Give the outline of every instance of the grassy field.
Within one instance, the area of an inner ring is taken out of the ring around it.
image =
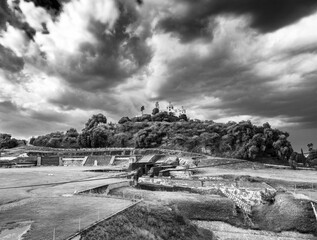
[[[215,239],[212,232],[198,228],[197,226],[191,223],[173,209],[159,204],[141,203],[121,214],[116,215],[110,220],[104,221],[85,232],[81,235],[81,240],[94,240],[98,239],[111,240],[115,239],[118,240],[132,240],[136,239],[141,240],[150,240],[163,239],[176,240],[180,239],[185,240],[211,240]]]
[[[16,222],[33,221],[30,231],[25,235],[24,239],[38,240],[51,239],[55,227],[55,235],[56,239],[63,239],[82,228],[87,226],[101,218],[104,218],[130,204],[130,201],[105,198],[83,197],[79,197],[61,197],[34,199],[24,204],[19,205],[5,211],[1,211],[1,217],[0,224],[2,228],[9,223]]]
[[[56,182],[61,182],[79,180],[100,176],[100,174],[93,173],[89,172],[81,172],[79,168],[75,169],[76,168],[50,167],[37,167],[35,168],[11,169],[0,168],[0,208],[1,210],[1,205],[23,199],[28,198],[33,196],[32,191],[36,189],[42,189],[46,190],[48,194],[53,194],[54,192],[48,190],[46,186],[16,188],[22,186],[29,186],[33,185],[48,184]],[[54,186],[47,186],[52,188]]]
[[[122,180],[113,178],[107,179],[101,179],[110,177],[114,174],[101,173],[83,172],[84,168],[76,167],[71,168],[65,167],[41,167],[39,168],[15,169],[0,169],[0,231],[17,226],[22,222],[32,221],[31,229],[25,235],[24,240],[35,240],[52,239],[54,230],[56,239],[63,239],[82,228],[123,208],[131,204],[131,201],[125,200],[95,197],[73,195],[74,192],[92,187],[103,185]],[[64,183],[68,181],[77,181],[79,182]]]

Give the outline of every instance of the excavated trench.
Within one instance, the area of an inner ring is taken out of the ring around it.
[[[120,183],[116,186],[110,186],[97,188],[92,191],[86,191],[86,195],[90,193],[128,199],[142,199],[146,202],[157,203],[177,210],[177,212],[197,225],[208,230],[218,231],[219,235],[224,234],[226,223],[233,228],[231,235],[235,232],[239,237],[233,239],[247,239],[240,236],[251,235],[250,239],[266,239],[265,236],[269,239],[317,239],[317,222],[309,200],[295,198],[294,195],[288,192],[277,192],[267,195],[265,201],[257,201],[260,195],[259,192],[270,193],[267,189],[265,191],[255,190],[244,190],[248,187],[270,186],[248,179],[244,179],[230,185],[228,180],[220,181],[210,181],[202,183],[198,181],[180,180],[179,185],[175,184],[176,180],[167,180],[157,179],[162,184],[152,184],[146,181],[155,181],[152,179],[148,180],[142,179],[136,187],[132,187],[125,183]],[[254,231],[249,234],[243,231]],[[250,208],[246,205],[250,204]]]
[[[185,186],[171,186],[142,183],[136,188],[127,187],[110,190],[109,194],[115,196],[124,196],[128,198],[141,198],[147,201],[155,201],[162,202],[166,205],[174,208],[178,210],[180,214],[202,226],[209,226],[205,229],[219,228],[219,222],[241,229],[256,231],[265,231],[265,233],[251,234],[255,239],[266,239],[262,236],[271,236],[267,239],[317,239],[317,222],[309,200],[301,199],[296,199],[291,193],[285,192],[276,192],[273,197],[250,207],[250,212],[245,211],[245,209],[231,199],[227,198],[220,190],[216,188],[205,190],[202,188],[196,188]],[[237,194],[246,194],[238,192]]]

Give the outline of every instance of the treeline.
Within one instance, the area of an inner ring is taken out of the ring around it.
[[[186,115],[180,118],[166,112],[156,112],[155,114],[132,118],[124,117],[120,119],[118,124],[108,123],[106,118],[103,114],[94,115],[89,119],[81,133],[79,133],[73,128],[65,132],[57,132],[31,139],[30,143],[37,146],[43,146],[61,148],[74,148],[125,147],[148,148],[164,148],[207,153],[218,156],[224,156],[245,159],[255,159],[259,157],[276,157],[282,160],[288,159],[293,150],[291,144],[287,139],[290,134],[276,129],[272,129],[270,125],[266,123],[261,126],[254,125],[249,121],[221,123],[216,123],[212,121],[188,120]]]
[[[13,138],[12,137],[10,134],[4,133],[0,133],[0,149],[7,149],[16,147],[20,145],[26,145],[26,141],[24,140],[20,140]]]
[[[32,137],[30,140],[30,144],[37,146],[42,146],[56,148],[79,148],[78,142],[78,138],[79,134],[76,129],[72,128],[64,132],[55,132],[42,136],[40,136],[36,138]]]

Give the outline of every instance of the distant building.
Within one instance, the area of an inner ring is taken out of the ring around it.
[[[182,105],[181,109],[178,109],[179,116],[180,115],[181,115],[185,114],[186,116],[186,111],[184,107]]]
[[[167,112],[170,114],[174,114],[172,115],[179,116],[185,114],[186,116],[186,110],[183,106],[179,109],[174,107],[170,101],[169,104],[167,107]]]
[[[170,101],[169,104],[167,107],[167,111],[170,115],[170,113],[175,114],[174,107]]]
[[[157,102],[156,101],[154,105],[159,111],[160,112],[164,112],[164,111],[168,112],[168,113],[178,117],[184,114],[186,115],[186,110],[183,105],[182,107],[181,105],[181,108],[177,108],[173,106],[172,102],[169,102],[166,108],[160,109],[160,105],[158,101]],[[139,115],[135,117],[140,117],[140,115]]]

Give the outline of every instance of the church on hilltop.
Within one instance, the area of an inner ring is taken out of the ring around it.
[[[160,112],[167,111],[168,113],[178,117],[184,114],[185,116],[186,114],[186,110],[182,105],[181,108],[177,108],[173,106],[171,102],[169,102],[168,107],[167,105],[166,110],[164,110],[160,109],[159,102],[156,102],[155,105],[155,109],[156,107],[159,111]]]

